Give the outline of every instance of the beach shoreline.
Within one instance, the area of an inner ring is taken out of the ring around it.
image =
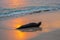
[[[60,40],[60,38],[59,38],[60,36],[58,36],[60,32],[60,11],[50,11],[50,12],[42,12],[42,13],[39,13],[37,14],[37,13],[36,14],[26,15],[25,16],[21,16],[21,17],[19,16],[18,17],[11,17],[9,18],[9,17],[6,18],[2,20],[0,20],[0,32],[2,33],[0,34],[1,35],[0,38],[1,38],[1,40],[3,40],[5,38],[5,40],[7,40],[7,37],[9,38],[9,40],[12,40],[12,37],[14,40],[20,40],[21,37],[21,40],[35,40],[36,39],[36,40],[50,40],[51,39],[51,40]],[[40,27],[42,27],[42,31],[37,31],[37,32],[21,32],[19,30],[14,30],[22,25],[27,24],[32,22],[36,22],[37,23],[41,21],[42,23]],[[8,35],[4,35],[4,34],[8,34]],[[14,35],[11,37],[11,35]],[[32,35],[35,35],[32,37]],[[1,36],[3,36],[2,38]],[[57,39],[54,39],[57,38]],[[5,37],[5,36],[7,36]],[[29,36],[27,37],[27,36]],[[55,31],[56,30],[56,31]],[[13,33],[13,34],[12,34]],[[2,35],[1,34],[2,34]],[[57,35],[57,36],[56,36]],[[55,37],[56,36],[56,37]]]
[[[12,17],[8,18],[10,17],[4,18],[3,17],[1,21],[0,19],[0,24],[2,24],[2,26],[6,24],[4,23],[8,23],[5,25],[10,27],[12,26],[13,25],[14,26],[15,24],[15,29],[18,25],[19,27],[19,24],[23,25],[31,22],[36,22],[37,23],[41,21],[43,25],[42,24],[43,28],[45,25],[46,27],[51,26],[51,27],[54,26],[60,26],[59,24],[60,22],[60,17],[59,19],[60,15],[60,10],[56,11],[52,11],[39,13],[29,15],[21,16],[21,17],[19,16],[15,17],[16,16]],[[12,28],[14,28],[13,26]],[[20,22],[21,23],[19,23],[19,22]],[[11,24],[12,22],[12,25]],[[7,25],[7,24],[8,24],[9,25]],[[10,26],[10,25],[11,25],[11,26]]]

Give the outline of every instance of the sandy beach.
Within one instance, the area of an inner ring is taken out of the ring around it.
[[[1,36],[5,36],[0,39],[3,40],[5,38],[5,40],[20,40],[21,39],[21,40],[60,40],[59,36],[60,37],[60,34],[59,33],[60,33],[60,11],[49,11],[49,12],[36,13],[37,14],[27,15],[20,17],[18,16],[18,17],[13,17],[9,19],[9,18],[7,18],[5,20],[0,20],[0,29],[4,29],[4,31],[2,31],[0,30],[0,32],[3,32],[0,34],[1,35],[0,38]],[[38,31],[38,32],[25,32],[25,33],[24,32],[18,32],[18,31],[7,31],[6,33],[5,30],[11,29],[10,30],[13,29],[13,30],[19,27],[20,26],[28,23],[35,22],[37,23],[41,21],[42,22],[42,25],[40,27],[42,27],[43,29],[42,31]],[[13,36],[12,37],[10,35],[12,35],[10,34],[11,33],[13,32],[13,34],[12,34]],[[7,36],[3,34],[8,34]],[[21,34],[25,34],[21,36]],[[35,35],[32,37],[32,35]],[[16,36],[17,34],[18,36]],[[7,39],[8,36],[8,39]],[[8,32],[10,32],[8,33]],[[18,33],[16,34],[16,33]],[[22,36],[24,36],[22,37]],[[19,34],[19,35],[18,34]],[[28,35],[27,34],[28,34]],[[6,36],[6,37],[5,37]],[[27,37],[28,36],[28,37]]]
[[[45,33],[41,34],[38,36],[34,38],[30,39],[31,40],[60,40],[60,29],[57,29],[57,30]]]
[[[60,0],[0,0],[0,40],[60,40]],[[39,30],[31,32],[23,32],[20,30],[15,29],[23,25],[30,23],[32,23],[33,21],[35,23],[42,22],[41,26],[38,27],[42,27],[42,31]],[[28,15],[26,15],[27,12]],[[18,14],[23,14],[21,15],[20,15]],[[23,15],[24,15],[25,16],[21,16]],[[42,13],[41,11],[42,9]],[[43,11],[44,10],[46,11]],[[29,14],[30,13],[32,14]]]
[[[48,12],[37,13],[35,14],[27,15],[20,17],[21,16],[15,17],[10,17],[4,18],[1,20],[0,18],[0,24],[2,27],[2,29],[5,25],[5,28],[15,28],[21,25],[28,24],[26,23],[36,22],[37,23],[41,21],[42,23],[41,27],[42,25],[43,28],[47,28],[45,27],[49,28],[53,27],[51,28],[60,28],[60,11],[50,11]],[[4,21],[4,19],[5,19],[5,20]],[[7,27],[8,26],[10,27]],[[11,27],[12,26],[14,27]],[[1,28],[1,27],[0,26],[0,28]]]

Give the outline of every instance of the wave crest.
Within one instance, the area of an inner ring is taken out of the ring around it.
[[[29,7],[24,7],[24,9],[17,9],[19,8],[14,9],[10,9],[0,8],[0,17],[11,16],[13,16],[16,15],[14,16],[18,15],[22,15],[20,16],[27,14],[32,14],[41,12],[50,11],[59,10],[60,8],[59,6],[31,6]]]

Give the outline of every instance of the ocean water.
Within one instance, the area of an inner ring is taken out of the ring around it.
[[[60,10],[60,0],[1,0],[0,3],[0,17],[4,17],[9,16],[7,17],[12,16],[18,16],[18,15],[22,16],[28,14],[32,14],[37,13],[41,11],[42,12],[46,12],[43,10],[47,10],[51,11]]]
[[[53,11],[60,10],[60,6],[27,6],[29,7],[24,7],[17,9],[19,8],[11,8],[13,9],[5,8],[0,8],[0,17],[6,17],[10,16],[8,17],[12,16],[16,16],[20,15],[21,16],[29,14],[33,14],[43,12],[47,12],[45,11],[49,12],[47,11]]]

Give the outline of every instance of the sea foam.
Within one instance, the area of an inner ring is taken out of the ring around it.
[[[24,9],[17,9],[19,8],[12,9],[0,8],[0,17],[4,17],[11,16],[15,16],[18,15],[16,16],[20,15],[20,16],[24,15],[37,13],[42,12],[50,11],[59,10],[60,8],[59,6],[30,6],[28,7],[24,7]]]

